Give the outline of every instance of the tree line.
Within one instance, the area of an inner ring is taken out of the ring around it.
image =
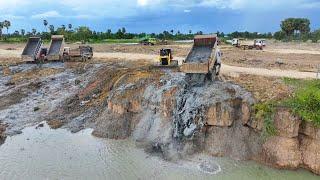
[[[46,30],[43,32],[39,32],[34,28],[27,32],[25,29],[17,30],[10,34],[9,35],[8,31],[11,26],[11,21],[6,20],[0,23],[0,39],[11,41],[15,40],[18,41],[24,41],[31,36],[37,36],[41,37],[45,40],[50,40],[51,35],[64,35],[67,41],[73,42],[76,41],[102,42],[109,39],[120,39],[137,40],[148,37],[166,40],[189,40],[193,39],[194,35],[200,35],[204,33],[201,31],[194,32],[190,29],[187,33],[183,33],[178,30],[172,30],[168,31],[166,30],[160,33],[128,33],[125,27],[120,28],[114,32],[110,29],[108,29],[104,32],[95,31],[85,26],[81,26],[74,28],[72,24],[58,26],[50,25],[47,20],[43,20],[43,24]],[[312,32],[310,30],[310,20],[303,18],[289,18],[282,21],[280,25],[281,30],[274,33],[268,32],[270,33],[247,32],[249,31],[241,32],[236,31],[226,34],[223,32],[214,32],[223,39],[242,38],[253,39],[258,38],[275,39],[285,41],[297,40],[304,41],[311,40],[314,42],[320,41],[320,29]],[[4,36],[2,32],[5,27],[8,32]]]

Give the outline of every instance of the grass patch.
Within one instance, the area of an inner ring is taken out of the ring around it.
[[[110,39],[98,40],[90,39],[89,42],[92,43],[111,43],[109,44],[117,43],[115,44],[120,43],[139,43],[140,40],[138,39]]]
[[[255,114],[255,119],[262,119],[264,123],[263,129],[263,133],[262,134],[267,137],[276,135],[276,129],[274,125],[274,120],[275,110],[276,108],[275,103],[271,102],[262,102],[264,103],[259,103],[254,105],[253,107]]]
[[[291,80],[285,79],[287,80],[283,80],[290,85],[293,85],[295,89],[293,96],[283,102],[284,104],[285,105],[291,108],[295,114],[299,115],[302,119],[302,120],[311,122],[315,125],[319,127],[320,127],[320,80]]]

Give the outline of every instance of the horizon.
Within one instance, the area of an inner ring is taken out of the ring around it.
[[[188,1],[184,0],[173,1],[167,0],[128,0],[120,1],[92,0],[89,2],[85,0],[70,0],[66,2],[50,0],[39,0],[36,4],[30,0],[13,0],[9,2],[5,0],[0,0],[0,21],[7,20],[11,21],[10,33],[22,29],[29,31],[34,28],[41,32],[46,30],[43,24],[43,20],[47,20],[50,26],[54,24],[55,28],[65,25],[72,24],[74,28],[80,26],[86,26],[95,31],[104,32],[109,28],[114,32],[123,27],[127,28],[127,32],[136,33],[159,33],[165,30],[186,33],[190,30],[194,32],[201,31],[205,33],[220,32],[228,33],[236,31],[242,32],[246,31],[264,33],[280,31],[280,21],[291,17],[308,18],[311,22],[311,30],[319,29],[320,25],[318,18],[320,14],[320,2],[313,0],[270,0],[272,1],[262,0],[258,2],[250,0],[229,0],[225,1],[217,0],[192,0]]]

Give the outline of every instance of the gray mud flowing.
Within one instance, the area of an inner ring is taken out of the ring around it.
[[[6,134],[11,135],[19,133],[22,128],[40,122],[47,118],[49,114],[53,111],[69,98],[77,94],[80,89],[86,86],[93,74],[99,69],[99,65],[88,66],[88,70],[84,73],[80,74],[70,69],[64,69],[64,63],[48,63],[50,64],[45,64],[40,68],[34,64],[23,64],[10,67],[10,68],[13,75],[6,76],[0,76],[0,89],[1,87],[0,96],[0,122],[7,124]],[[25,82],[18,85],[9,85],[14,74],[20,72],[28,72],[40,70],[44,70],[48,69],[57,70],[58,73],[45,77],[40,77],[35,80]],[[80,84],[75,84],[76,80],[80,81]]]
[[[192,51],[191,52],[188,56],[186,60],[186,62],[201,62],[199,63],[207,62],[210,57],[212,53],[212,47],[202,46],[194,46]]]

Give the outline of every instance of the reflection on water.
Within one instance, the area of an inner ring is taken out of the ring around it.
[[[166,162],[157,157],[150,156],[139,149],[129,140],[120,141],[100,139],[91,136],[91,130],[89,129],[73,134],[64,129],[52,130],[46,125],[37,129],[34,127],[24,129],[22,134],[7,138],[6,142],[0,147],[0,179],[87,179],[187,179],[241,179],[245,180],[254,179],[288,179],[292,180],[299,179],[318,179],[320,178],[306,171],[284,171],[272,169],[250,162],[237,162],[223,158],[210,158],[203,155],[176,163],[172,163]],[[216,174],[212,173],[205,173],[199,169],[202,165],[205,169],[218,168],[220,172]]]

